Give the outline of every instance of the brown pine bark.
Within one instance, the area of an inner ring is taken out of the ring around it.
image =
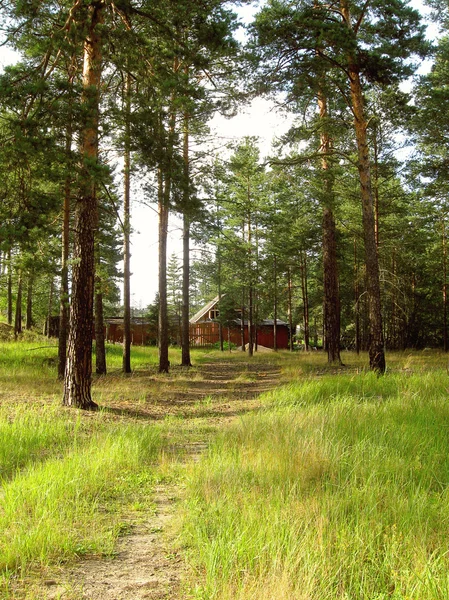
[[[159,372],[169,373],[168,342],[168,318],[167,295],[167,244],[168,222],[169,211],[168,202],[166,202],[166,190],[168,183],[166,180],[164,190],[164,179],[161,171],[159,171],[159,191],[158,195],[159,231],[159,315],[158,328],[159,334],[158,338],[159,344]]]
[[[129,72],[126,76],[125,87],[125,137],[124,160],[124,194],[123,217],[124,242],[123,249],[124,276],[123,295],[124,312],[123,321],[123,342],[122,371],[125,373],[131,373],[131,317],[130,268],[130,179],[131,175],[130,154],[130,123],[131,101],[131,80]]]
[[[26,322],[25,326],[26,330],[31,330],[33,325],[33,317],[32,312],[33,300],[32,302],[33,296],[33,275],[30,273],[28,274],[27,289],[26,315]]]
[[[324,191],[323,196],[323,269],[324,313],[324,333],[329,364],[336,364],[341,365],[340,348],[340,302],[337,255],[336,228],[333,207],[333,183],[328,156],[331,151],[331,141],[326,126],[326,120],[328,116],[327,100],[321,90],[318,94],[318,103],[320,118],[322,123],[321,144],[320,150],[322,154],[321,166],[322,166]]]
[[[351,100],[358,154],[358,165],[361,193],[363,231],[364,235],[367,290],[369,305],[369,354],[370,368],[380,374],[384,373],[386,369],[382,320],[380,286],[378,255],[376,241],[374,207],[369,152],[367,137],[367,122],[365,114],[362,85],[360,75],[360,68],[354,56],[348,55],[348,65]],[[341,0],[340,6],[343,17],[348,28],[352,28],[348,0]]]
[[[107,372],[106,358],[105,339],[103,309],[103,296],[100,287],[102,282],[97,279],[97,289],[95,293],[95,325],[96,373],[99,375],[105,375]]]
[[[80,180],[80,189],[75,205],[75,211],[72,283],[72,294],[67,359],[64,384],[63,405],[89,410],[98,408],[91,396],[92,357],[93,308],[95,269],[95,232],[97,225],[97,203],[94,170],[98,161],[99,91],[101,72],[101,38],[100,27],[102,22],[104,6],[102,1],[90,3],[87,11],[86,36],[84,43],[83,86],[83,102],[85,113],[85,119],[81,134],[81,156],[83,161]]]
[[[184,118],[183,159],[184,173],[184,195],[183,202],[184,206],[183,223],[183,257],[182,280],[182,303],[181,320],[182,324],[181,329],[181,353],[182,351],[181,366],[191,367],[190,344],[190,338],[189,333],[190,327],[189,318],[190,296],[189,292],[190,286],[190,220],[188,216],[189,204],[190,173],[189,152],[189,116],[185,113]]]
[[[7,288],[7,321],[8,325],[12,325],[13,306],[12,295],[12,266],[11,249],[8,249],[7,259],[8,263]]]
[[[69,283],[68,276],[69,242],[70,207],[71,187],[71,176],[69,167],[70,163],[69,159],[71,151],[72,141],[72,135],[71,124],[70,121],[66,132],[65,155],[67,162],[67,173],[65,178],[64,187],[63,215],[61,233],[61,275],[60,290],[59,323],[58,358],[58,379],[63,380],[65,372],[68,334],[69,330]]]
[[[23,273],[19,272],[17,288],[16,305],[15,315],[14,330],[14,337],[22,333],[22,278],[22,274]]]

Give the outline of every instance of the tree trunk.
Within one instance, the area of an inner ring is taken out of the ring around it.
[[[81,135],[81,153],[83,162],[80,180],[80,192],[75,204],[75,210],[72,294],[67,360],[64,385],[64,405],[89,410],[98,408],[91,395],[93,311],[95,266],[95,232],[97,225],[97,205],[95,175],[98,159],[99,93],[101,74],[101,39],[100,28],[102,21],[104,4],[100,2],[92,2],[88,9],[87,35],[84,44],[83,89],[83,102],[85,113],[85,119]]]
[[[321,144],[323,180],[324,191],[323,196],[324,203],[323,210],[323,279],[324,301],[324,334],[328,359],[328,363],[341,365],[340,350],[340,302],[337,255],[336,228],[333,210],[334,199],[333,182],[328,156],[331,150],[331,141],[327,129],[327,100],[323,93],[318,92],[318,103],[320,118],[322,123]]]
[[[159,199],[158,203],[159,221],[159,319],[158,323],[159,337],[159,372],[169,373],[168,342],[168,318],[167,295],[167,235],[169,210],[168,205],[165,200],[165,195],[163,175],[159,170]],[[166,187],[168,182],[165,182]]]
[[[300,267],[301,277],[301,286],[303,301],[303,309],[304,331],[304,342],[305,350],[309,352],[310,346],[310,329],[309,312],[308,293],[307,276],[308,278],[307,267],[307,260],[305,252],[301,252],[300,259],[301,263]]]
[[[61,275],[60,290],[59,323],[58,358],[58,379],[63,380],[66,366],[67,344],[69,328],[69,282],[68,278],[69,242],[70,208],[71,184],[71,163],[70,158],[72,142],[72,135],[71,122],[69,122],[66,134],[65,156],[67,162],[66,166],[67,170],[64,186],[63,217],[61,236]]]
[[[102,282],[97,279],[97,289],[95,293],[95,338],[96,342],[95,346],[96,350],[96,373],[100,375],[105,375],[107,371],[104,326],[103,309],[103,296],[100,287]]]
[[[22,333],[22,274],[20,270],[18,278],[17,290],[16,303],[15,317],[14,328],[14,337]]]
[[[444,352],[448,352],[448,344],[447,309],[447,243],[444,217],[443,215],[442,226],[442,241],[443,275],[443,284],[442,288],[443,296],[443,334]]]
[[[380,374],[384,373],[386,368],[384,346],[381,305],[379,267],[376,240],[373,196],[371,178],[369,152],[367,138],[367,123],[365,115],[362,86],[360,76],[360,69],[354,57],[350,55],[348,59],[349,65],[350,91],[355,131],[358,153],[358,165],[361,193],[363,230],[364,234],[367,289],[369,304],[369,354],[370,368]],[[341,0],[341,11],[347,25],[351,29],[351,17],[347,0]]]
[[[11,251],[9,248],[7,257],[8,263],[7,288],[7,319],[8,325],[12,325],[13,306],[12,295],[12,268]]]
[[[293,352],[293,326],[292,303],[292,279],[291,270],[289,266],[288,271],[288,305],[287,309],[288,311],[289,333],[289,350]]]
[[[242,292],[242,296],[243,296],[242,300],[241,315],[241,326],[240,330],[241,334],[241,348],[242,352],[246,352],[245,345],[245,312],[244,301],[245,299],[244,292]]]
[[[277,260],[275,255],[273,267],[274,269],[274,297],[273,314],[274,318],[273,327],[273,349],[276,353],[278,349],[277,344],[277,319],[278,309],[277,286]],[[290,336],[292,337],[292,332],[290,332]]]
[[[183,222],[183,257],[182,280],[182,312],[181,317],[182,325],[181,329],[182,335],[181,339],[182,357],[181,366],[191,367],[189,328],[190,329],[189,317],[190,297],[189,291],[190,287],[190,220],[188,215],[190,195],[190,175],[189,152],[189,116],[185,113],[184,118],[183,160],[184,174],[184,192],[183,203],[184,207]]]
[[[130,281],[130,175],[130,123],[131,101],[131,81],[130,74],[127,72],[125,86],[125,136],[124,159],[124,194],[123,217],[123,227],[124,241],[123,252],[124,274],[123,299],[124,306],[123,327],[123,344],[122,371],[125,373],[131,373],[131,324]]]
[[[49,293],[47,310],[46,325],[45,333],[48,339],[51,337],[51,324],[53,309],[54,286],[54,281],[52,277],[50,280],[50,286]]]
[[[33,275],[28,273],[27,292],[26,318],[26,330],[31,330],[33,325],[32,307],[33,287]]]
[[[357,245],[357,241],[354,237],[354,305],[355,345],[355,349],[358,356],[360,352],[360,317],[359,294],[359,281],[358,266]]]

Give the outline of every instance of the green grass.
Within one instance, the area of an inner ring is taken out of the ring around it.
[[[441,600],[449,598],[449,542],[447,536],[449,521],[449,408],[447,401],[449,378],[444,370],[423,375],[393,374],[380,379],[372,374],[325,376],[296,383],[266,395],[266,410],[256,416],[246,417],[214,443],[207,457],[191,472],[185,534],[203,584],[196,587],[195,597],[202,598],[342,600],[388,600]]]
[[[84,555],[112,555],[119,533],[151,510],[153,485],[167,477],[184,483],[187,468],[188,485],[183,535],[192,569],[192,597],[205,600],[441,600],[449,598],[449,485],[449,418],[447,356],[433,351],[389,354],[387,376],[379,378],[367,371],[367,356],[343,353],[344,368],[328,367],[324,353],[283,353],[255,355],[251,363],[267,363],[282,370],[281,381],[286,384],[262,396],[259,410],[237,418],[232,426],[211,417],[215,401],[210,395],[193,401],[189,413],[181,404],[167,417],[179,395],[189,390],[192,382],[201,382],[201,371],[180,369],[180,350],[170,349],[171,375],[157,374],[158,357],[156,348],[136,347],[132,349],[133,374],[121,374],[122,346],[107,346],[108,376],[94,377],[93,397],[105,410],[87,414],[61,407],[62,385],[56,380],[57,350],[53,342],[38,340],[0,344],[0,597],[17,598],[10,590],[11,578],[29,577],[41,570]],[[194,366],[221,360],[241,365],[242,372],[235,386],[256,380],[245,353],[195,349],[192,354]],[[212,441],[202,460],[189,466],[189,444]]]

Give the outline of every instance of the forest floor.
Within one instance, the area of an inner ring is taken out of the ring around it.
[[[267,362],[266,357],[263,362],[213,360],[196,366],[190,378],[185,377],[185,369],[173,367],[169,376],[152,387],[151,381],[157,377],[147,372],[136,372],[130,377],[129,384],[146,390],[145,400],[132,401],[134,394],[130,392],[131,400],[122,392],[119,398],[114,398],[105,409],[112,419],[117,419],[125,423],[128,419],[153,422],[172,418],[176,425],[171,429],[173,437],[166,459],[165,475],[155,487],[152,510],[143,516],[139,513],[129,515],[113,555],[109,557],[86,557],[72,563],[47,571],[23,583],[27,588],[24,597],[22,589],[17,597],[38,600],[180,600],[190,597],[185,583],[188,579],[186,562],[178,536],[179,532],[178,519],[185,491],[185,476],[191,464],[198,460],[213,435],[240,416],[260,408],[259,395],[280,384],[280,368],[273,362]],[[97,381],[96,387],[102,389],[105,399],[114,386],[113,375]]]

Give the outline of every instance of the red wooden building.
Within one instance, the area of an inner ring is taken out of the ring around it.
[[[219,323],[217,320],[219,316],[219,300],[218,296],[207,304],[190,319],[190,343],[192,347],[202,347],[214,345],[219,342]],[[270,319],[265,319],[253,325],[257,338],[257,345],[269,348],[274,348],[274,320]],[[237,318],[229,326],[223,326],[222,330],[223,340],[228,341],[237,346],[241,345],[242,336],[241,334],[242,322],[240,318]],[[289,327],[287,323],[278,319],[276,329],[277,349],[289,349]],[[244,320],[244,333],[245,345],[249,339],[248,325],[248,321]],[[236,318],[239,313],[237,308],[236,312]]]

